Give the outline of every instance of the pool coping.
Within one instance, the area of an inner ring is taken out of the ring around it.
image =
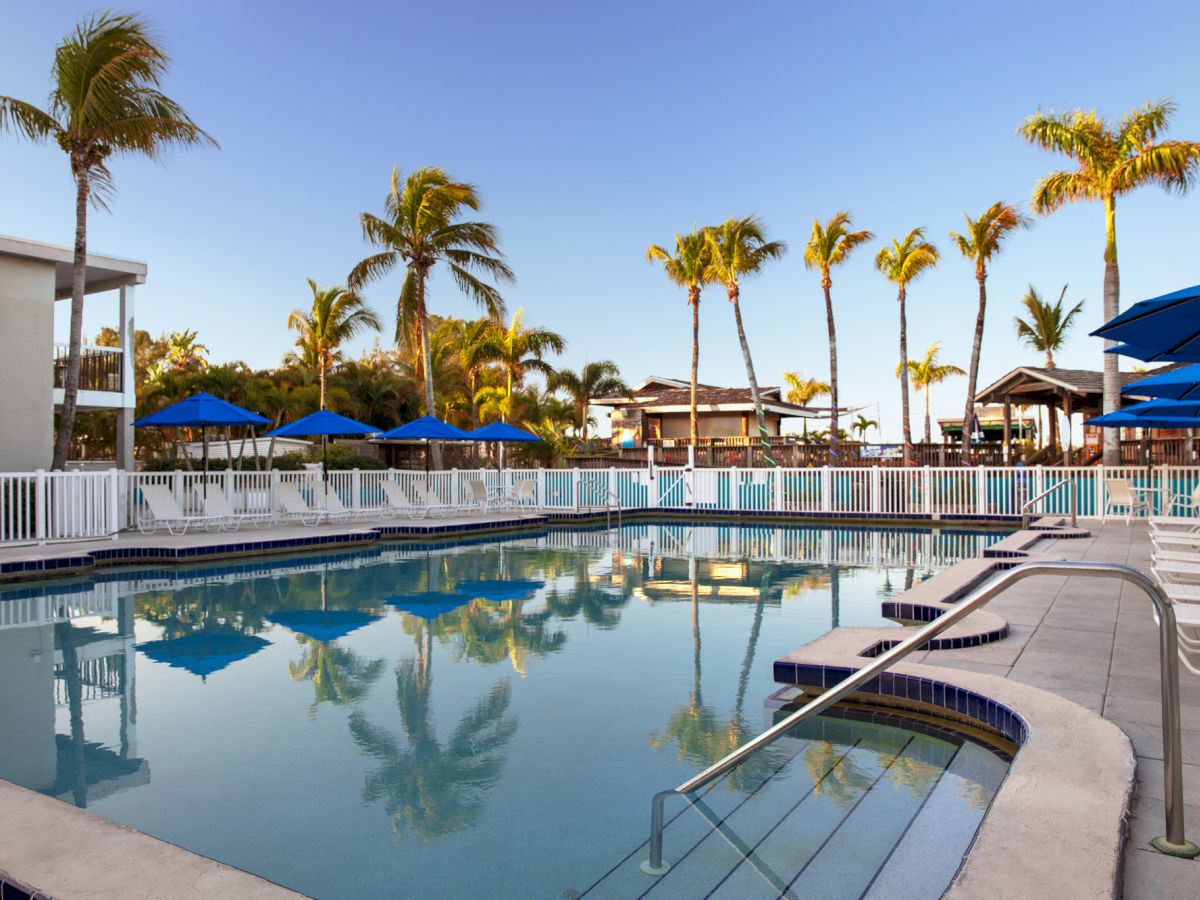
[[[928,712],[990,731],[1019,745],[1017,752],[946,895],[951,898],[1086,896],[1120,897],[1130,812],[1137,782],[1135,753],[1128,735],[1112,722],[1054,693],[992,674],[923,663],[902,662],[868,682],[857,694],[884,705]],[[988,576],[1025,560],[1054,557],[1036,551],[1041,540],[1083,537],[1088,532],[1046,519],[1036,528],[1017,532],[985,551],[985,558],[965,561],[928,579],[884,606],[916,614],[903,617],[928,622]],[[871,657],[897,643],[895,629],[840,627],[789,653],[775,662],[775,681],[819,693],[869,663]],[[976,646],[989,640],[996,615],[984,609],[974,613],[942,636],[974,641],[960,646]],[[1078,747],[1088,747],[1087,765],[1079,765]]]

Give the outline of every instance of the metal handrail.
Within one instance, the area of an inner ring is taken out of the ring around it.
[[[1070,487],[1069,496],[1069,508],[1072,528],[1077,525],[1078,509],[1078,485],[1074,479],[1065,479],[1054,484],[1023,504],[1021,510],[1022,528],[1026,528],[1033,515],[1029,512],[1034,504],[1066,485]]]
[[[661,858],[665,798],[677,795],[688,796],[724,774],[758,750],[770,744],[806,720],[838,702],[981,607],[1019,581],[1039,575],[1119,578],[1140,588],[1150,597],[1159,618],[1159,645],[1162,694],[1164,784],[1166,835],[1152,840],[1154,847],[1167,854],[1193,857],[1200,854],[1200,848],[1185,839],[1181,746],[1178,665],[1178,640],[1173,602],[1153,580],[1140,570],[1124,565],[1102,562],[1032,561],[1013,567],[976,589],[952,608],[805,705],[692,778],[674,788],[657,793],[652,800],[649,858],[640,865],[646,874],[661,875],[671,867]]]
[[[593,497],[596,496],[597,491],[607,495],[605,499],[612,502],[605,504],[607,527],[611,528],[612,509],[616,509],[619,529],[622,524],[622,509],[619,495],[612,490],[604,483],[596,479],[580,478],[577,487],[577,506],[582,506],[582,495],[585,484],[592,489]],[[592,505],[588,504],[589,510]]]

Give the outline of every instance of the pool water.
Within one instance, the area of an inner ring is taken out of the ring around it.
[[[924,872],[926,897],[939,895],[952,875],[1007,764],[990,751],[934,729],[836,711],[775,745],[712,787],[666,829],[667,856],[686,857],[659,882],[639,872],[652,794],[686,779],[771,724],[772,660],[838,625],[885,625],[879,601],[1003,536],[984,532],[716,526],[633,524],[616,531],[567,531],[463,545],[395,545],[358,552],[238,561],[221,567],[102,571],[88,578],[0,588],[0,776],[316,897],[521,897],[725,895],[883,896],[904,863]],[[869,858],[865,876],[844,877],[845,860]]]

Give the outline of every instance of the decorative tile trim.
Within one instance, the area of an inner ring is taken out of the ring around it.
[[[1019,746],[1027,739],[1028,727],[1023,718],[1006,705],[980,694],[954,685],[948,682],[893,672],[883,672],[859,687],[857,693],[891,697],[913,701],[937,707],[967,718],[987,729],[1001,735]],[[791,662],[786,660],[776,660],[773,667],[774,681],[782,684],[829,688],[848,678],[855,670],[848,667]]]

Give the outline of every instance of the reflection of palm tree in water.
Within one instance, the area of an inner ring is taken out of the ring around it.
[[[530,655],[541,656],[560,650],[567,641],[566,632],[549,628],[550,611],[527,614],[522,612],[523,600],[496,601],[476,600],[453,616],[442,617],[437,624],[440,636],[458,633],[461,641],[459,657],[489,664],[508,659],[514,670],[523,677],[527,672],[527,660]]]
[[[418,638],[416,659],[402,660],[396,667],[397,701],[408,746],[404,746],[392,733],[369,723],[359,710],[350,715],[350,730],[358,746],[381,765],[367,777],[361,794],[366,801],[383,800],[397,838],[410,828],[424,841],[444,836],[472,825],[481,813],[487,794],[499,778],[504,760],[504,751],[516,730],[516,720],[505,717],[510,701],[510,687],[507,681],[497,684],[463,716],[445,745],[438,739],[430,708],[432,680],[432,633],[424,626]]]
[[[691,576],[691,589],[693,644],[693,685],[688,704],[678,709],[670,718],[663,733],[650,736],[651,747],[659,749],[673,742],[678,746],[677,757],[700,767],[707,767],[739,747],[750,735],[750,727],[743,715],[743,708],[769,586],[769,578],[764,578],[739,678],[735,708],[728,721],[721,721],[712,708],[704,704],[702,695],[701,662],[701,642],[697,572],[693,562]],[[777,747],[769,747],[753,755],[729,772],[726,781],[732,789],[742,791],[751,790],[780,768],[786,760],[786,752]]]
[[[871,784],[871,778],[858,768],[848,755],[849,747],[824,740],[810,740],[810,746],[801,754],[813,784],[812,792],[814,796],[829,798],[840,807],[849,808]],[[887,764],[881,753],[881,765]]]
[[[69,712],[72,760],[72,786],[73,802],[77,807],[87,808],[87,778],[85,756],[85,739],[82,706],[82,682],[80,675],[77,649],[75,643],[75,630],[69,621],[54,624],[57,641],[63,660],[63,673],[66,684]]]

